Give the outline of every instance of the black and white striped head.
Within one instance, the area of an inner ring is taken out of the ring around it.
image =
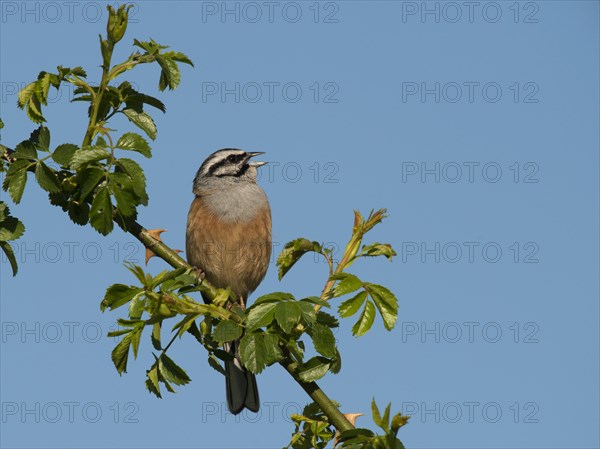
[[[233,181],[243,181],[256,182],[257,168],[268,163],[266,162],[250,161],[253,157],[264,154],[263,152],[247,152],[239,149],[228,148],[217,151],[208,156],[199,169],[194,180],[194,186],[201,184],[203,182],[219,179]]]

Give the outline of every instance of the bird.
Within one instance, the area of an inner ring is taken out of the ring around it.
[[[272,225],[270,205],[264,190],[257,183],[258,168],[266,164],[251,159],[265,152],[249,152],[234,148],[224,148],[209,155],[200,166],[193,181],[193,192],[195,196],[189,210],[186,228],[186,256],[189,264],[200,269],[207,280],[217,288],[230,287],[241,308],[245,308],[249,296],[258,286],[265,276],[270,262],[272,244],[271,229]],[[255,376],[242,365],[237,353],[240,339],[225,344],[224,349],[233,357],[225,362],[227,404],[230,412],[235,415],[246,408],[253,412],[258,412],[260,405],[258,389]]]

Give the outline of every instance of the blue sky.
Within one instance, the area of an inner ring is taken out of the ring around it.
[[[387,208],[390,216],[369,238],[393,244],[399,254],[392,264],[379,259],[355,264],[351,270],[366,280],[388,285],[401,303],[397,327],[388,334],[379,321],[372,332],[357,340],[349,334],[353,321],[343,321],[337,336],[343,357],[343,372],[320,381],[324,390],[348,412],[369,412],[371,398],[414,417],[399,435],[408,448],[598,447],[599,397],[599,197],[599,54],[598,1],[466,2],[174,2],[137,2],[129,30],[115,57],[126,58],[133,38],[154,40],[190,55],[196,68],[184,67],[180,89],[158,95],[167,105],[167,115],[155,115],[159,131],[150,161],[144,161],[151,203],[139,213],[143,226],[169,229],[164,240],[175,248],[184,248],[184,229],[194,174],[206,155],[221,147],[234,147],[267,152],[260,182],[271,202],[276,253],[286,241],[301,236],[342,246],[350,232],[353,209]],[[118,230],[106,238],[71,223],[31,182],[20,205],[11,209],[28,226],[25,236],[15,244],[21,272],[12,279],[6,260],[1,261],[1,447],[90,447],[273,448],[285,446],[293,428],[287,415],[299,412],[309,397],[276,365],[258,377],[263,413],[235,418],[225,412],[224,378],[207,366],[204,351],[187,338],[175,344],[171,353],[194,381],[161,401],[146,393],[143,381],[152,358],[146,336],[139,357],[120,378],[109,360],[114,341],[105,337],[119,313],[100,313],[98,305],[108,284],[134,282],[122,262],[143,260],[143,252],[136,240]],[[16,107],[16,91],[43,71],[59,66],[85,66],[91,79],[99,78],[98,34],[104,31],[106,12],[98,2],[1,2],[0,59],[2,142],[10,147],[35,128]],[[274,263],[254,296],[283,289],[299,296],[319,293],[327,274],[324,262],[307,257],[279,284]],[[81,141],[85,124],[84,106],[68,102],[72,92],[64,88],[46,111],[53,144]],[[157,94],[158,69],[145,66],[128,77],[141,89]],[[131,129],[121,118],[112,124],[120,133]],[[155,273],[167,267],[155,259],[148,268]],[[357,423],[371,426],[370,416]]]

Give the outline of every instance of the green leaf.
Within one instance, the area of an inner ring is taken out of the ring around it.
[[[285,292],[274,292],[262,296],[257,299],[253,302],[253,308],[259,304],[271,302],[287,301],[291,301],[296,300],[292,294]]]
[[[142,332],[145,326],[143,321],[138,325],[136,325],[130,335],[131,335],[131,343],[133,351],[134,357],[134,359],[137,359],[137,356],[141,339]]]
[[[72,169],[77,170],[86,164],[109,158],[111,154],[105,149],[95,147],[97,148],[82,149],[75,152],[72,157],[70,165]]]
[[[19,204],[21,200],[27,180],[27,170],[25,169],[20,170],[11,175],[9,170],[6,179],[8,183],[8,192],[15,204]],[[10,168],[14,165],[13,163]]]
[[[277,259],[276,265],[279,267],[278,276],[280,281],[283,277],[302,256],[308,252],[313,252],[322,253],[324,248],[316,241],[310,241],[304,238],[299,238],[287,243]]]
[[[211,367],[220,373],[224,375],[226,375],[226,373],[224,369],[220,363],[219,363],[217,358],[214,355],[210,354],[208,358],[208,362]]]
[[[128,176],[131,182],[131,186],[140,204],[146,206],[148,203],[148,196],[146,192],[146,181],[144,173],[141,167],[133,160],[125,158],[121,158],[116,161],[117,167]]]
[[[333,297],[339,297],[357,290],[358,289],[363,286],[363,282],[357,277],[349,273],[337,273],[330,277],[330,280],[334,280],[339,281],[335,286],[332,291]]]
[[[72,158],[76,151],[78,151],[78,146],[73,144],[62,144],[57,147],[52,154],[52,159],[59,164],[64,167],[69,167]]]
[[[323,311],[319,311],[316,315],[316,318],[317,322],[331,328],[335,328],[339,327],[339,322],[336,317],[327,313]]]
[[[310,359],[299,368],[298,375],[302,381],[306,382],[310,382],[315,381],[323,377],[327,372],[329,368],[331,361],[323,357],[318,356]]]
[[[107,235],[113,230],[113,222],[112,218],[113,208],[111,201],[109,192],[107,187],[103,187],[98,190],[93,200],[90,212],[90,222],[93,228],[103,235]]]
[[[254,306],[254,305],[249,309],[246,325],[247,332],[251,332],[261,327],[266,326],[272,322],[274,318],[274,310],[278,303],[265,303]]]
[[[372,400],[372,404],[371,404],[373,420],[376,425],[380,427],[382,427],[382,418],[380,414],[380,412],[374,398]]]
[[[136,207],[138,203],[135,193],[131,185],[125,185],[119,184],[115,182],[111,182],[111,190],[116,199],[117,205],[118,210],[123,216],[128,217],[135,215],[136,211]],[[115,178],[111,176],[111,181]]]
[[[366,257],[385,256],[388,260],[392,261],[392,257],[397,255],[390,244],[373,243],[373,244],[363,246],[362,250],[359,256]]]
[[[158,366],[156,363],[151,369],[146,372],[147,377],[146,384],[147,389],[158,397],[160,398],[162,397],[160,391],[158,371]]]
[[[389,432],[389,423],[391,407],[391,403],[388,403],[388,404],[384,412],[384,414],[382,418],[382,428],[385,432]]]
[[[299,301],[307,302],[318,305],[322,307],[330,308],[331,306],[328,301],[324,300],[319,297],[313,296],[305,298],[304,298]]]
[[[25,230],[23,223],[15,217],[10,216],[10,210],[4,203],[0,203],[0,211],[2,212],[0,215],[0,241],[8,241],[17,239],[21,237]]]
[[[369,293],[381,315],[384,322],[384,326],[388,331],[394,328],[397,319],[398,307],[398,303],[396,298],[391,291],[381,285],[373,284],[368,284],[367,287]]]
[[[27,140],[20,143],[16,146],[15,151],[12,156],[15,159],[23,159],[34,160],[38,158],[37,151],[33,142]]]
[[[180,71],[178,66],[176,62],[167,56],[159,55],[156,59],[161,68],[161,73],[159,81],[159,90],[164,91],[167,87],[171,90],[174,90],[179,85],[181,77]]]
[[[283,359],[283,354],[279,346],[279,339],[277,335],[269,333],[261,334],[264,340],[265,346],[265,351],[266,357],[265,362],[268,366]]]
[[[163,353],[159,359],[159,373],[168,381],[176,385],[184,385],[190,382],[191,380],[184,370],[180,367],[164,353]]]
[[[407,424],[410,418],[410,416],[400,415],[402,414],[398,413],[392,418],[391,425],[391,429],[394,434],[396,434],[400,427],[401,427]]]
[[[160,321],[153,324],[153,329],[151,335],[151,341],[154,348],[154,349],[158,350],[162,350],[161,341],[161,331],[162,321]]]
[[[339,313],[341,317],[346,318],[354,315],[360,308],[363,304],[367,297],[367,292],[363,290],[353,297],[341,303],[338,309],[338,313]]]
[[[116,147],[122,149],[126,150],[130,150],[138,152],[148,158],[151,157],[151,151],[150,147],[145,139],[141,136],[135,133],[130,132],[123,135],[117,142]]]
[[[220,344],[231,341],[236,340],[242,335],[243,328],[238,324],[232,321],[220,321],[214,329],[212,336],[214,340]]]
[[[317,315],[318,315],[313,306],[310,302],[301,300],[297,303],[300,308],[302,314],[302,318],[307,325],[311,325],[313,323],[317,320]],[[326,313],[324,312],[318,312],[321,313]]]
[[[269,356],[263,336],[259,333],[251,333],[246,335],[240,340],[239,351],[239,356],[242,363],[248,370],[255,374],[257,374],[263,371],[268,360]]]
[[[2,249],[6,256],[11,266],[12,272],[15,277],[18,271],[18,267],[15,255],[13,250],[9,243],[5,241],[0,241],[0,248]]]
[[[48,152],[50,147],[50,132],[48,128],[44,126],[40,126],[36,131],[37,137],[36,141],[37,145],[40,150]]]
[[[285,332],[289,334],[294,327],[299,323],[302,316],[301,310],[298,304],[294,302],[287,301],[285,302],[277,303],[275,309],[274,313],[274,317],[281,328]]]
[[[129,304],[128,314],[131,319],[140,319],[145,307],[146,303],[146,298],[141,292],[134,296]]]
[[[335,338],[332,330],[328,327],[319,323],[314,323],[310,329],[310,335],[313,341],[316,351],[327,358],[332,359],[336,357],[336,351]]]
[[[175,61],[185,63],[189,65],[194,66],[193,62],[184,54],[180,52],[170,51],[166,52],[165,51],[162,55],[169,58],[173,59]]]
[[[359,319],[352,328],[352,335],[359,337],[365,334],[371,327],[374,321],[375,317],[375,307],[371,301],[367,301]]]
[[[113,362],[119,374],[126,372],[129,350],[131,343],[131,333],[128,333],[117,345],[112,351],[111,356]]]
[[[41,187],[45,190],[51,193],[56,193],[62,190],[58,179],[55,172],[46,165],[41,161],[36,164],[35,173],[36,180]]]
[[[79,200],[85,200],[88,196],[97,186],[104,177],[106,172],[100,168],[93,166],[89,166],[84,169],[78,173],[77,177],[80,184],[80,189]]]
[[[102,301],[100,307],[103,312],[108,308],[114,310],[129,302],[137,295],[143,291],[143,290],[138,287],[121,284],[114,284],[108,288]]]
[[[121,112],[132,122],[142,130],[153,140],[156,138],[157,132],[156,126],[153,120],[147,113],[143,112],[138,112],[132,109],[126,109]]]

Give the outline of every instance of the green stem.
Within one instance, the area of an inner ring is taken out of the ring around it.
[[[354,427],[345,416],[321,389],[315,382],[305,382],[300,379],[296,373],[297,365],[296,363],[288,361],[279,362],[286,370],[313,400],[328,418],[330,423],[340,432],[341,432],[353,429]]]
[[[109,73],[111,60],[114,47],[114,43],[108,38],[108,46],[107,57],[102,66],[102,75],[96,98],[94,100],[92,111],[88,125],[88,127],[82,143],[82,149],[90,145],[93,138],[98,118],[98,114],[104,92],[106,89],[110,80]]]
[[[355,428],[343,414],[315,382],[305,382],[300,379],[296,373],[297,363],[290,360],[279,362],[286,370],[322,410],[337,430],[341,432],[348,430]],[[174,268],[183,268],[190,269],[197,268],[190,265],[175,252],[161,241],[155,239],[138,222],[134,222],[128,226],[128,232],[134,236],[148,248]],[[216,294],[216,288],[204,280],[202,284]]]

